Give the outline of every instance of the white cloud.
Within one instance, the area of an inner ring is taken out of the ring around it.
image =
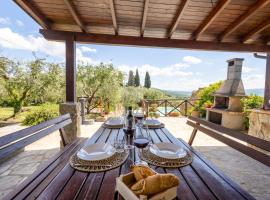
[[[21,20],[16,20],[16,24],[21,27],[25,25],[24,24]]]
[[[244,86],[247,89],[260,88],[264,88],[265,81],[265,77],[264,74],[254,74],[246,76],[245,76],[242,78]]]
[[[93,48],[90,48],[86,46],[81,46],[80,48],[82,52],[97,52],[97,50]]]
[[[0,17],[0,24],[7,25],[11,23],[10,18],[6,17],[4,18]]]
[[[242,72],[245,73],[249,73],[256,70],[256,69],[249,67],[243,66],[242,68]]]
[[[192,56],[184,56],[182,60],[187,63],[192,64],[198,64],[202,62],[202,60],[196,57]]]
[[[76,51],[76,58],[77,62],[82,63],[93,64],[97,64],[101,62],[97,61],[96,61],[89,57],[83,55],[83,53],[81,49],[77,48]]]
[[[127,73],[131,70],[135,71],[138,68],[140,74],[144,75],[147,70],[151,75],[152,77],[161,76],[165,77],[182,76],[189,76],[193,74],[192,72],[188,72],[180,70],[182,67],[186,67],[187,65],[185,64],[181,65],[178,63],[179,64],[172,65],[165,67],[158,67],[147,64],[146,64],[140,66],[136,66],[122,65],[118,66],[118,69],[123,71]]]
[[[9,28],[0,28],[0,46],[4,47],[5,48],[15,49],[33,51],[39,51],[48,55],[62,57],[65,55],[65,48],[64,43],[48,41],[46,40],[42,37],[36,37],[32,35],[24,36],[14,32]]]
[[[14,32],[9,28],[0,28],[0,46],[4,47],[5,48],[23,50],[39,52],[43,53],[50,56],[62,58],[64,61],[65,55],[65,44],[62,42],[57,42],[49,41],[45,39],[42,37],[36,37],[32,35],[24,36]],[[76,52],[76,60],[80,62],[94,64],[98,64],[98,61],[96,61],[89,57],[83,55],[83,51],[77,47]]]

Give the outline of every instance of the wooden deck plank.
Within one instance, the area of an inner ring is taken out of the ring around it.
[[[61,161],[46,177],[46,178],[39,183],[38,183],[36,188],[33,191],[29,192],[29,197],[28,195],[27,199],[32,199],[38,197],[42,192],[51,182],[64,167],[65,167],[66,163],[68,163],[70,156],[73,154],[83,146],[86,139],[83,139],[84,142],[79,145],[78,146],[77,148],[70,152],[65,154],[62,158],[61,156]],[[105,132],[103,128],[100,128],[88,141],[87,139],[87,143],[95,143],[95,141],[102,137],[100,136],[107,135],[103,133]],[[64,188],[64,185],[63,186]]]
[[[114,189],[115,187],[116,182],[116,178],[119,176],[120,172],[120,167],[117,167],[117,168],[107,171],[106,172],[103,179],[102,183],[102,187],[100,189],[97,199],[100,200],[109,199],[113,199],[115,191]],[[112,143],[116,137],[119,131],[119,129],[113,129],[109,137],[107,142]],[[111,189],[108,189],[109,188]]]
[[[61,178],[59,178],[55,177],[55,178],[52,182],[42,193],[39,198],[44,199],[42,198],[49,199],[55,199],[59,193],[59,199],[61,195],[61,198],[71,197],[70,196],[69,192],[70,194],[69,185],[73,183],[69,183],[63,181],[66,180],[77,180],[74,178],[72,179],[72,176],[76,170],[74,169],[67,163],[66,167],[61,171],[62,175]],[[88,144],[92,144],[98,142],[106,142],[110,136],[110,135],[112,131],[109,129],[105,129],[101,132],[103,132],[100,137],[99,137],[95,140],[91,139],[86,142]],[[79,185],[72,185],[72,187],[82,188],[84,182],[78,182]],[[54,195],[48,197],[47,193],[49,193],[46,191],[51,191],[54,190]],[[73,173],[68,173],[64,171],[73,171]],[[67,183],[67,185],[62,183]],[[83,177],[86,178],[86,177],[87,176]],[[65,180],[60,180],[63,179]],[[75,193],[75,195],[74,198],[76,195]]]
[[[194,153],[190,147],[185,145],[174,137],[172,135],[169,131],[164,128],[162,131],[169,140],[173,143],[182,145],[183,147],[191,152],[193,156],[193,161],[191,164],[191,166],[205,183],[208,186],[218,199],[255,199],[251,196],[247,197],[249,196],[244,195],[235,188],[225,179],[224,180],[225,175],[221,175],[217,173],[208,165],[204,163],[198,155]],[[186,168],[181,168],[184,169]]]
[[[192,193],[188,196],[195,196],[199,199],[206,199],[210,200],[211,199],[216,199],[216,198],[211,191],[204,183],[201,179],[192,168],[189,165],[178,169],[178,173],[177,170],[173,171],[179,175],[179,177],[182,177],[182,181],[186,183],[184,184],[189,186],[189,190],[188,191]],[[162,133],[160,129],[156,129],[154,134],[153,135],[154,142],[159,142],[159,140],[163,142],[170,142],[170,140]],[[183,193],[179,193],[178,196],[179,196]],[[156,139],[154,138],[158,138],[159,139]]]
[[[75,199],[78,194],[79,194],[80,190],[80,189],[86,180],[88,176],[88,173],[84,172],[76,171],[75,172],[62,191],[57,198],[59,200],[70,200]]]
[[[82,140],[78,140],[64,151],[51,160],[48,165],[41,169],[41,171],[33,175],[32,180],[27,180],[25,185],[19,187],[19,190],[10,197],[20,199],[69,199],[114,199],[115,180],[119,175],[130,172],[130,166],[133,161],[128,162],[128,160],[121,166],[105,172],[93,173],[87,173],[78,171],[72,168],[68,162],[70,156],[83,146]],[[192,153],[193,161],[190,165],[176,169],[170,169],[158,168],[151,166],[155,170],[160,173],[172,173],[179,177],[180,181],[180,185],[177,190],[178,194],[178,199],[184,200],[189,199],[191,200],[198,199],[255,199],[246,192],[238,185],[224,175],[190,146],[183,141],[176,140],[166,128],[162,129],[150,129],[151,138],[154,143],[162,141],[166,142],[170,142],[181,145]],[[121,138],[124,137],[123,131],[118,129],[107,129],[101,128],[85,143],[90,144],[98,142],[107,142],[112,144],[116,136]],[[136,149],[131,150],[130,160],[134,160],[138,159],[137,147]],[[118,195],[118,200],[123,198]]]
[[[67,163],[64,168],[60,171],[52,181],[38,197],[37,199],[41,199],[39,200],[46,199],[56,199],[56,198],[61,191],[61,190],[66,184],[69,180],[72,175],[74,174],[75,170],[75,169],[70,166],[69,163]]]
[[[14,188],[14,190],[6,196],[5,197],[4,199],[13,199],[17,197],[19,197],[16,199],[21,199],[27,196],[28,193],[38,185],[41,180],[42,180],[55,168],[62,158],[60,158],[64,153],[72,151],[72,149],[76,148],[77,144],[78,146],[80,142],[80,140],[78,139],[71,144],[66,147],[50,159],[42,166],[41,166],[39,170],[36,171],[30,176],[22,183]]]

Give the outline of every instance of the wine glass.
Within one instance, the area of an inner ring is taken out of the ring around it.
[[[123,130],[125,134],[125,144],[124,148],[127,149],[133,149],[134,147],[133,143],[135,130],[134,124],[131,128],[127,123],[123,123]]]
[[[149,165],[144,161],[142,159],[142,152],[143,148],[147,147],[150,141],[149,138],[149,132],[145,131],[145,133],[143,133],[144,131],[138,127],[139,129],[135,137],[134,144],[139,150],[138,154],[139,158],[140,159],[136,160],[135,165]]]
[[[118,136],[120,135],[119,132],[115,138],[114,137],[114,141],[113,145],[116,150],[116,152],[120,153],[124,152],[124,137]]]

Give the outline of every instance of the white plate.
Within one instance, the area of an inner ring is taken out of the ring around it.
[[[108,158],[112,156],[116,152],[115,148],[111,145],[107,143],[96,143],[84,147],[79,150],[77,154],[78,157],[83,160],[89,160],[87,161],[94,160],[100,160]]]
[[[123,119],[119,118],[111,118],[105,122],[106,125],[113,126],[118,126],[123,125]]]
[[[157,126],[161,125],[161,122],[157,120],[153,119],[147,119],[146,121],[145,119],[145,124],[149,125],[150,126]]]
[[[170,143],[163,142],[155,144],[150,147],[150,151],[154,154],[160,157],[171,159],[176,159],[185,157],[187,153],[183,148],[177,145]]]

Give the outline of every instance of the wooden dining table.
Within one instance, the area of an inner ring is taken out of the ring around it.
[[[125,163],[114,169],[105,172],[89,173],[76,170],[70,166],[69,161],[70,157],[86,144],[100,143],[103,142],[113,143],[115,137],[124,137],[123,129],[113,129],[100,127],[98,131],[93,136],[88,139],[83,138],[79,138],[59,152],[44,165],[21,184],[16,187],[13,192],[6,196],[5,199],[61,199],[65,200],[74,199],[104,200],[115,199],[122,199],[121,195],[115,192],[116,178],[122,174],[129,173],[131,164],[138,159],[138,149],[130,150],[129,156]],[[177,190],[177,198],[182,200],[187,199],[202,199],[209,200],[216,199],[229,200],[256,199],[224,174],[200,153],[181,139],[176,138],[165,128],[160,128],[156,129],[148,129],[153,143],[157,143],[162,141],[176,144],[181,146],[188,151],[189,151],[193,158],[192,164],[179,168],[163,168],[152,166],[151,167],[160,173],[173,173],[181,180]]]

